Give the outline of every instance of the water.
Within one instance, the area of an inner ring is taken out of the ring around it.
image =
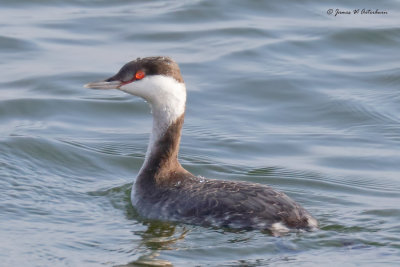
[[[327,5],[315,0],[272,3],[268,1],[51,1],[3,0],[0,5],[0,78],[0,266],[133,266],[138,265],[169,266],[396,266],[400,260],[400,101],[399,93],[400,71],[400,9],[397,1],[336,1]],[[180,159],[185,168],[198,175],[211,178],[249,181],[273,185],[301,203],[320,221],[321,230],[313,233],[294,233],[280,238],[256,231],[231,231],[187,225],[147,221],[139,216],[131,206],[129,198],[131,184],[143,161],[151,123],[148,105],[141,100],[117,91],[97,91],[81,88],[84,83],[110,77],[126,62],[134,58],[153,55],[169,55],[179,62],[188,90],[187,114],[183,132]],[[327,15],[330,8],[344,11],[359,8],[388,11],[388,15]]]

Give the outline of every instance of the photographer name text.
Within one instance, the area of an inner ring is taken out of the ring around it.
[[[346,10],[336,9],[328,9],[327,12],[328,15],[338,16],[343,15],[387,15],[388,13],[387,11],[383,11],[378,9],[368,9],[363,8],[363,9]]]

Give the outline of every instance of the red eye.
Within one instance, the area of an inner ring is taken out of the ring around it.
[[[140,80],[144,78],[145,76],[145,75],[144,71],[140,70],[136,72],[135,77],[136,80]]]

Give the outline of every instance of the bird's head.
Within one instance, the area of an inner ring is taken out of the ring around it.
[[[145,58],[139,58],[124,65],[117,74],[103,81],[97,82],[92,82],[85,85],[86,88],[99,89],[117,89],[142,98],[149,102],[154,112],[166,112],[172,114],[164,114],[172,119],[184,113],[186,98],[186,88],[177,63],[168,57],[147,57]]]

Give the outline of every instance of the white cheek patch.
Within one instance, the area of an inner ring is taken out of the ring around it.
[[[186,88],[184,84],[177,81],[173,77],[158,75],[148,76],[140,80],[121,86],[119,89],[133,95],[141,97],[149,102],[152,108],[153,114],[158,113],[159,122],[165,123],[169,125],[182,115],[185,109],[186,95]]]

